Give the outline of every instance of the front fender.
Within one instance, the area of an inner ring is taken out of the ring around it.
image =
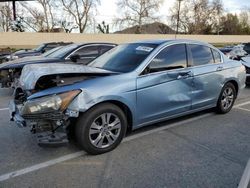
[[[127,106],[130,110],[132,114],[136,114],[136,93],[134,92],[124,93],[124,96],[110,95],[98,97],[97,98],[95,94],[90,94],[85,91],[83,91],[72,101],[68,108],[70,110],[76,111],[79,112],[85,112],[94,106],[99,104],[105,102],[115,101],[123,104]],[[132,122],[136,122],[135,118],[134,121]]]

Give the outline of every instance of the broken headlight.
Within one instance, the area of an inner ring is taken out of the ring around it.
[[[21,110],[21,114],[24,115],[32,114],[47,113],[55,111],[63,111],[67,108],[70,103],[81,91],[77,90],[76,91],[72,91],[65,93],[55,95],[51,96],[43,97],[38,99],[32,100],[26,102]]]

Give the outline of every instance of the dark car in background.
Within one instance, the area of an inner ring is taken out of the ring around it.
[[[65,46],[73,43],[71,42],[67,43],[63,42],[53,42],[49,43],[44,43],[40,45],[36,48],[30,50],[30,49],[19,50],[13,53],[6,56],[5,57],[5,61],[9,61],[29,56],[38,56],[50,50],[59,46]]]
[[[219,49],[222,53],[228,57],[229,57],[230,52],[232,51],[233,47],[222,47],[224,48],[219,48]]]
[[[246,84],[249,85],[250,85],[250,56],[246,56],[248,57],[244,57],[241,59],[241,63],[245,66],[246,70]]]
[[[0,63],[4,62],[6,59],[6,57],[10,55],[11,53],[11,49],[9,48],[3,48],[5,49],[0,49]]]
[[[118,45],[113,43],[84,43],[80,44],[73,44],[62,47],[58,47],[49,51],[44,54],[40,56],[30,57],[26,57],[0,64],[0,83],[1,87],[14,87],[17,82],[22,70],[23,66],[30,64],[53,63],[73,63],[82,64],[86,65],[87,64],[99,56],[108,51]]]
[[[250,53],[250,43],[243,43],[243,50],[247,52],[249,55]]]

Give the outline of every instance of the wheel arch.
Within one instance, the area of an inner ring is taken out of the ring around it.
[[[228,83],[232,83],[234,85],[236,92],[236,96],[238,96],[239,86],[238,82],[234,80],[227,80],[229,81],[225,82],[224,86],[225,85]]]
[[[102,101],[98,103],[97,103],[89,108],[87,111],[83,112],[80,113],[85,113],[91,109],[97,106],[102,104],[109,103],[114,105],[120,108],[124,113],[127,119],[128,123],[127,132],[133,131],[132,130],[134,121],[133,119],[133,115],[132,111],[127,104],[124,103],[120,101],[116,100],[104,100],[106,101]]]

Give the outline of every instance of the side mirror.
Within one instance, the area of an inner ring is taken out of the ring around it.
[[[46,52],[44,48],[41,52],[41,53],[45,53]]]
[[[80,59],[80,55],[76,54],[71,56],[70,55],[70,59],[71,61],[76,63],[78,59],[79,60]]]

